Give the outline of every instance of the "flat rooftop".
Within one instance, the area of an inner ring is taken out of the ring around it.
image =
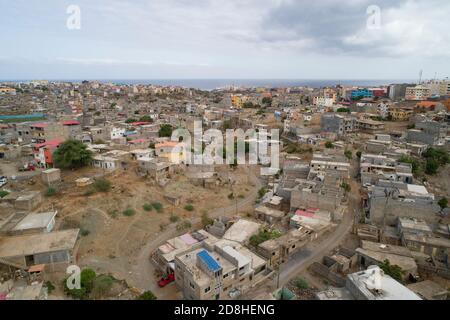
[[[261,226],[261,224],[251,221],[243,219],[240,219],[229,228],[224,234],[223,239],[231,240],[236,242],[243,243],[247,241],[250,237],[258,232]]]
[[[46,228],[48,225],[56,215],[58,211],[52,211],[54,212],[36,213],[30,213],[16,225],[12,230],[15,231],[34,229],[41,228]]]
[[[71,229],[69,230],[59,231],[48,233],[18,236],[6,237],[0,238],[0,257],[6,258],[9,257],[15,257],[39,254],[39,253],[43,253],[68,250],[74,249],[80,229]]]

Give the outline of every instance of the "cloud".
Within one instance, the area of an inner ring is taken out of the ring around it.
[[[427,0],[411,0],[389,1],[356,0],[346,1],[323,0],[312,2],[289,0],[284,2],[265,16],[258,40],[272,45],[281,46],[295,42],[301,43],[300,49],[312,50],[318,53],[327,54],[337,54],[362,55],[384,57],[404,57],[408,55],[429,57],[438,56],[450,56],[450,32],[450,20],[446,17],[450,9],[449,1]],[[377,5],[381,10],[381,29],[367,29],[367,22],[368,18],[367,9],[371,5]],[[309,44],[305,49],[304,44]]]

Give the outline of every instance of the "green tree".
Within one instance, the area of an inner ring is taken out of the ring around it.
[[[153,120],[149,115],[145,115],[143,116],[138,120],[141,122],[149,122],[149,123],[153,122]]]
[[[326,141],[325,146],[325,148],[330,149],[334,148],[333,143],[330,141]]]
[[[129,118],[124,122],[128,124],[129,123],[139,122],[138,121],[136,118]]]
[[[173,128],[171,125],[167,124],[162,124],[159,131],[159,137],[170,137],[172,136]]]
[[[351,187],[347,182],[343,182],[341,185],[341,188],[345,190],[344,191],[348,193],[349,192],[351,191]]]
[[[439,168],[439,164],[438,161],[432,158],[430,158],[426,160],[425,169],[425,173],[429,175],[433,175],[437,174]]]
[[[79,141],[70,139],[61,144],[55,151],[53,154],[53,159],[55,163],[56,167],[66,169],[71,168],[69,169],[80,168],[89,165],[92,161],[92,153],[84,144]]]
[[[338,108],[337,111],[339,113],[350,113],[350,109],[346,108]]]
[[[352,151],[348,150],[345,150],[344,154],[347,159],[351,160],[353,158]]]

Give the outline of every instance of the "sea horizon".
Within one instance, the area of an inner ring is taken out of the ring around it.
[[[177,79],[172,79],[39,79],[26,79],[0,80],[0,83],[25,83],[34,81],[65,82],[80,83],[83,81],[97,81],[103,83],[111,83],[119,85],[149,85],[172,86],[177,86],[202,90],[212,90],[220,88],[233,86],[250,88],[259,87],[275,88],[288,87],[304,87],[317,88],[340,85],[353,86],[378,86],[387,85],[395,83],[415,83],[415,80],[397,79],[250,79],[234,79],[230,78],[192,79],[183,78]]]

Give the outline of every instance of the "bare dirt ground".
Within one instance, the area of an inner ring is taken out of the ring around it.
[[[173,284],[160,290],[156,285],[157,279],[154,268],[149,261],[150,253],[165,241],[179,234],[189,231],[189,228],[182,230],[176,227],[180,221],[189,220],[194,228],[200,226],[201,216],[206,212],[212,218],[222,215],[246,214],[252,208],[260,185],[258,181],[252,180],[247,167],[239,167],[234,170],[224,167],[217,171],[229,170],[229,176],[236,183],[232,186],[226,185],[212,189],[193,186],[182,173],[174,175],[169,183],[164,187],[157,186],[150,180],[139,177],[131,170],[124,171],[119,170],[105,177],[112,183],[112,190],[107,193],[98,192],[87,197],[86,192],[90,187],[76,187],[75,180],[81,177],[102,176],[104,171],[92,168],[86,168],[75,171],[62,171],[63,183],[55,188],[59,191],[56,195],[44,198],[43,203],[34,211],[41,212],[52,209],[58,210],[56,229],[80,228],[82,233],[76,257],[77,263],[80,267],[91,267],[100,273],[111,274],[117,279],[127,281],[130,285],[138,288],[142,291],[152,289],[160,299],[175,299],[181,297]],[[25,190],[38,190],[44,192],[48,188],[40,182],[40,177],[34,177],[34,184],[19,181],[13,186],[16,191]],[[157,202],[163,204],[163,210],[160,214],[154,209],[148,212],[143,209],[143,204]],[[165,194],[180,196],[180,205],[176,207],[164,199]],[[125,216],[122,211],[133,208],[135,215]],[[174,223],[169,220],[172,215],[179,216],[179,221]],[[184,208],[189,202],[195,209],[191,212]],[[230,199],[231,192],[235,196]]]

